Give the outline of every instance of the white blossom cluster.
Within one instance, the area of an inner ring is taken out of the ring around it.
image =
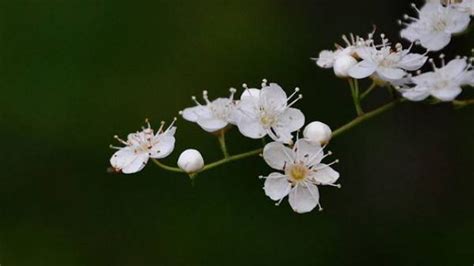
[[[420,71],[428,59],[427,53],[441,50],[448,45],[453,34],[463,33],[468,28],[474,8],[474,0],[444,1],[435,0],[426,2],[419,10],[413,3],[412,6],[418,14],[417,18],[404,14],[404,21],[399,20],[399,24],[405,27],[400,33],[401,37],[411,42],[410,48],[403,48],[402,43],[397,43],[392,47],[391,42],[381,33],[381,42],[374,41],[374,33],[370,33],[367,38],[351,35],[349,40],[344,34],[343,39],[347,46],[336,45],[335,51],[323,50],[315,60],[317,65],[322,68],[332,68],[336,76],[343,78],[363,79],[369,78],[381,84],[388,84],[399,90],[403,97],[412,101],[421,101],[431,96],[440,101],[453,101],[462,91],[461,86],[474,86],[474,73],[472,69],[472,58],[464,57],[458,57],[445,64],[444,55],[441,55],[441,66],[437,67],[432,59],[429,60],[433,66],[433,71],[424,72]],[[424,54],[411,52],[414,44],[419,45],[427,50]]]
[[[263,158],[274,169],[284,171],[282,174],[273,173],[265,177],[264,193],[273,200],[280,202],[285,196],[289,194],[289,202],[295,212],[302,213],[308,212],[320,205],[317,185],[327,185],[340,186],[335,184],[340,175],[330,167],[330,164],[322,164],[321,160],[332,153],[324,153],[324,148],[330,140],[332,133],[330,128],[322,122],[312,122],[304,130],[305,139],[300,139],[294,142],[294,133],[301,129],[305,123],[305,115],[298,109],[293,107],[302,97],[297,87],[290,96],[277,84],[263,80],[260,88],[250,88],[244,83],[242,93],[238,99],[234,99],[237,89],[231,88],[229,97],[210,100],[207,91],[203,92],[203,103],[199,102],[196,97],[192,96],[195,106],[183,109],[180,113],[185,120],[196,123],[205,131],[211,133],[216,133],[226,129],[231,126],[236,126],[243,136],[253,139],[261,139],[267,136],[273,140],[263,148]],[[116,136],[117,140],[122,143],[125,147],[112,147],[118,149],[112,157],[110,162],[114,169],[126,174],[135,173],[143,169],[149,159],[162,159],[170,155],[174,148],[175,140],[174,136],[176,129],[173,122],[167,129],[163,129],[164,121],[156,134],[147,121],[147,126],[140,131],[129,135],[126,141]],[[185,172],[190,174],[199,172],[205,165],[201,153],[194,149],[189,149],[180,154],[177,164]],[[280,185],[286,181],[284,188]]]
[[[319,198],[319,186],[341,187],[336,183],[341,175],[331,167],[338,159],[326,164],[322,161],[333,153],[324,151],[332,137],[349,127],[351,122],[340,128],[333,133],[330,127],[324,123],[317,121],[307,124],[303,131],[303,138],[299,138],[299,133],[306,123],[305,114],[294,105],[303,98],[298,87],[289,95],[276,83],[269,83],[264,79],[259,88],[248,87],[245,83],[239,97],[235,88],[229,89],[230,96],[210,99],[208,91],[202,91],[202,101],[193,96],[192,101],[196,104],[179,112],[183,119],[195,123],[205,131],[219,137],[219,142],[224,155],[224,159],[206,165],[202,155],[197,149],[187,149],[180,154],[177,163],[178,168],[162,164],[159,160],[168,157],[175,149],[176,117],[166,129],[163,121],[157,131],[153,130],[149,122],[139,131],[129,134],[125,140],[115,136],[123,147],[110,146],[117,151],[112,155],[110,162],[114,170],[126,174],[140,172],[150,160],[166,170],[186,173],[193,176],[217,165],[260,153],[264,160],[275,171],[260,178],[265,180],[263,188],[266,195],[278,205],[288,196],[289,205],[296,213],[307,213],[318,207],[322,210]],[[472,66],[473,58],[458,57],[446,63],[444,55],[440,55],[440,64],[429,58],[427,54],[440,50],[448,45],[453,35],[461,33],[469,27],[471,17],[474,13],[473,0],[436,0],[428,2],[419,9],[412,5],[417,13],[416,18],[404,14],[404,21],[398,22],[404,26],[399,35],[411,43],[405,46],[400,43],[393,43],[383,34],[375,38],[375,30],[364,37],[352,34],[342,37],[345,45],[336,45],[335,49],[321,51],[318,58],[314,59],[319,67],[333,70],[337,77],[349,79],[359,121],[363,120],[364,111],[360,105],[361,97],[357,80],[369,78],[373,80],[373,85],[386,86],[396,89],[403,98],[413,101],[421,101],[431,97],[439,101],[453,101],[461,93],[464,86],[474,86],[474,71]],[[233,156],[227,153],[224,135],[231,127],[235,127],[243,136],[252,139],[272,140],[261,149]],[[432,71],[421,71],[427,61],[432,65]],[[417,45],[423,47],[423,53],[413,52]],[[373,86],[364,92],[369,93]]]

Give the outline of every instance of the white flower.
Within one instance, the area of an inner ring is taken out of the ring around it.
[[[370,33],[367,40],[365,40],[361,37],[350,34],[350,40],[344,34],[342,37],[346,45],[346,48],[340,45],[336,45],[336,50],[332,51],[326,50],[321,51],[318,58],[313,58],[318,66],[322,68],[333,68],[335,75],[343,78],[348,76],[348,70],[357,63],[357,55],[355,52],[357,48],[364,47],[370,44],[372,40],[373,33]]]
[[[400,24],[405,24],[406,28],[401,31],[401,36],[406,39],[410,40],[412,42],[419,41],[422,46],[431,51],[438,51],[445,47],[449,44],[452,35],[458,33],[463,32],[468,26],[470,22],[470,13],[461,11],[449,4],[445,6],[438,2],[427,2],[419,11],[414,4],[412,6],[418,13],[419,18],[415,18],[405,15],[403,18],[409,22],[404,23],[399,21]]]
[[[195,173],[203,168],[204,164],[204,160],[200,152],[194,149],[188,149],[181,153],[181,154],[178,159],[177,163],[180,168],[187,173]]]
[[[110,146],[118,151],[114,153],[110,160],[111,164],[115,170],[127,174],[135,173],[143,169],[149,159],[149,158],[160,159],[164,158],[171,154],[174,148],[175,143],[175,139],[174,135],[177,128],[173,126],[176,120],[175,118],[167,129],[163,131],[164,122],[161,123],[161,126],[155,134],[148,121],[145,122],[149,125],[138,132],[129,134],[126,141],[121,139],[117,136],[114,136],[118,141],[125,145],[125,147],[118,147]]]
[[[396,44],[396,51],[392,50],[390,45],[384,34],[382,34],[382,44],[377,46],[373,44],[369,46],[358,48],[356,51],[357,55],[363,60],[349,70],[349,76],[358,79],[362,79],[370,76],[385,81],[394,81],[402,79],[408,74],[407,71],[412,71],[417,70],[425,64],[427,57],[421,54],[414,53],[410,53],[410,49],[403,49],[401,44]]]
[[[192,99],[196,104],[197,106],[184,109],[180,113],[184,119],[192,122],[196,122],[201,128],[208,132],[214,132],[220,130],[224,128],[229,124],[233,124],[233,114],[235,110],[235,104],[233,98],[236,90],[232,88],[230,90],[230,98],[218,98],[212,101],[209,100],[207,91],[203,91],[203,97],[205,101],[205,105],[202,105],[197,101],[195,96],[192,97]]]
[[[239,117],[237,124],[239,130],[244,136],[255,139],[258,139],[268,135],[274,140],[285,143],[290,143],[292,140],[292,132],[296,131],[301,128],[304,124],[305,119],[303,114],[300,110],[290,107],[296,102],[303,97],[299,94],[292,102],[288,103],[299,90],[297,87],[294,93],[288,97],[281,87],[275,83],[266,84],[265,79],[261,90],[255,89],[248,89],[244,83],[245,90],[238,105]]]
[[[315,121],[310,123],[304,128],[303,135],[306,140],[312,143],[320,145],[324,145],[328,144],[332,136],[332,131],[329,126],[323,123],[318,121]]]
[[[438,68],[430,58],[434,71],[428,72],[412,77],[412,81],[415,86],[411,88],[404,87],[400,90],[403,96],[404,97],[412,101],[422,101],[431,95],[435,98],[441,101],[453,101],[462,91],[461,87],[467,85],[474,86],[474,72],[470,63],[469,63],[467,58],[459,58],[451,60],[447,65],[444,62],[443,56],[441,56],[442,60],[442,67]]]
[[[277,170],[283,171],[284,173],[274,172],[267,176],[260,178],[265,178],[264,190],[266,195],[279,204],[288,194],[290,205],[296,213],[304,213],[309,212],[319,205],[320,210],[322,210],[319,200],[319,196],[318,185],[329,185],[339,187],[341,186],[334,183],[339,179],[339,174],[329,166],[337,162],[337,160],[330,164],[325,164],[320,161],[331,153],[324,154],[323,148],[319,145],[311,143],[303,139],[299,139],[295,144],[293,148],[291,149],[278,142],[273,142],[266,145],[263,152],[263,157],[269,166]]]

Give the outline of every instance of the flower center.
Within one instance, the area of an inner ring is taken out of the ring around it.
[[[309,171],[307,167],[302,164],[296,164],[291,166],[290,166],[288,170],[287,171],[288,176],[290,177],[292,181],[297,182],[304,180],[308,174]]]

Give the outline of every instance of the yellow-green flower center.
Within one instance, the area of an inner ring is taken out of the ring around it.
[[[308,174],[309,171],[307,167],[301,164],[295,164],[297,165],[292,165],[288,170],[288,174],[292,181],[298,182],[304,180]]]

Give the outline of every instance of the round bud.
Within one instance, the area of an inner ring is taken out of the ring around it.
[[[200,152],[194,149],[188,149],[184,151],[180,154],[180,155],[177,163],[180,168],[187,173],[194,173],[202,169],[204,165],[204,160]]]
[[[332,135],[332,131],[329,126],[321,122],[317,121],[313,122],[312,122],[306,126],[303,132],[303,135],[306,140],[312,143],[317,144],[323,145],[327,144],[330,140]]]
[[[336,76],[339,77],[343,78],[348,77],[348,72],[350,68],[357,64],[357,60],[353,57],[349,55],[341,55],[335,60],[333,68]]]

